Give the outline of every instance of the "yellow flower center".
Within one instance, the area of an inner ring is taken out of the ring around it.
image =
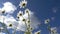
[[[20,18],[18,17],[17,17],[18,19]]]
[[[22,6],[25,6],[27,4],[23,3]]]
[[[25,19],[21,20],[24,21],[25,21]]]
[[[5,13],[5,9],[4,11],[1,12],[4,13]]]
[[[22,13],[20,13],[20,16],[22,16]]]
[[[10,24],[9,27],[12,27],[12,24]]]

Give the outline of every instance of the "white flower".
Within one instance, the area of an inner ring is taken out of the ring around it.
[[[51,28],[51,34],[57,34],[57,29],[58,28],[55,27]]]
[[[41,29],[40,31],[35,32],[35,34],[40,34],[41,33]]]
[[[9,20],[7,24],[6,22],[7,28],[10,28],[15,29],[18,25],[18,23],[16,22],[9,22]]]
[[[48,24],[50,21],[50,19],[46,19],[45,22],[45,24]]]
[[[27,25],[27,26],[31,24],[29,19],[26,21]]]
[[[29,9],[25,9],[25,14],[28,13],[30,14],[30,10]]]
[[[24,12],[20,11],[19,12],[17,15],[18,20],[22,21],[23,19],[23,13]]]
[[[20,12],[17,14],[17,17],[19,17],[23,16],[23,12],[22,11],[18,11]]]
[[[15,18],[11,16],[5,16],[4,19],[5,17],[4,22],[6,24],[7,28],[13,28],[13,29],[17,27],[18,24]]]
[[[28,19],[28,13],[30,18],[33,13],[33,11],[32,13],[29,9],[25,9],[25,14],[22,16],[26,19]]]
[[[51,27],[51,31],[56,30],[56,27],[53,27],[52,29]]]
[[[27,2],[28,1],[24,0],[22,1],[21,1],[19,5],[21,9],[22,8],[25,8],[27,4]]]

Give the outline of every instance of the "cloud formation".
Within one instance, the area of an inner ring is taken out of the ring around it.
[[[15,5],[14,5],[10,2],[7,2],[3,3],[4,7],[3,5],[2,11],[6,10],[5,11],[5,12],[10,14],[11,13],[12,13],[17,9]]]

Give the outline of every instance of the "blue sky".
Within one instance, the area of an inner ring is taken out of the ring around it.
[[[28,2],[27,7],[25,8],[29,8],[32,12],[34,12],[36,17],[37,17],[39,21],[41,21],[42,26],[39,25],[39,28],[37,30],[41,29],[42,30],[41,34],[48,34],[47,25],[44,24],[44,20],[49,18],[51,21],[48,23],[52,26],[50,27],[57,27],[58,29],[59,34],[60,33],[59,28],[60,30],[60,0],[27,0]],[[19,2],[22,0],[0,0],[0,7],[4,6],[1,4],[8,1],[11,2],[15,5],[18,6]],[[21,9],[18,7],[18,8],[14,13],[13,15],[16,19],[16,15],[19,10],[23,10],[25,9]],[[50,19],[53,17],[54,17],[54,20]],[[53,11],[56,10],[56,12]],[[34,29],[34,31],[35,31],[35,30]]]

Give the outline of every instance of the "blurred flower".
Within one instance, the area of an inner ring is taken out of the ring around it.
[[[23,12],[21,11],[19,11],[19,13],[17,15],[18,20],[23,21],[25,20],[23,16]]]
[[[25,19],[21,20],[25,22],[27,20]]]
[[[29,9],[25,9],[25,14],[28,13],[30,13],[30,10]]]
[[[58,28],[55,27],[51,28],[51,34],[57,34],[57,29]]]
[[[46,19],[45,22],[45,24],[48,24],[50,21],[50,19]]]
[[[52,29],[51,27],[51,31],[56,30],[56,27],[53,27]]]
[[[12,17],[6,17],[4,21],[4,22],[7,26],[7,28],[13,28],[13,29],[17,27],[18,25],[17,21]]]
[[[17,13],[17,17],[23,16],[23,12],[22,11],[19,11],[18,15]]]
[[[0,22],[6,24],[7,28],[15,28],[17,25],[18,24],[15,18],[11,16],[4,16],[2,15],[0,19]]]
[[[41,33],[41,29],[40,31],[35,32],[35,34],[40,34]]]
[[[29,25],[30,27],[30,23],[31,24],[29,19],[28,18],[26,22],[28,27]]]
[[[25,9],[25,14],[22,16],[26,19],[28,19],[28,14],[29,16],[30,18],[33,13],[33,11],[32,13],[29,9]]]
[[[0,14],[4,14],[5,12],[5,10],[0,9]]]
[[[27,2],[28,1],[24,0],[22,1],[21,1],[19,5],[21,9],[22,8],[25,8],[27,4]]]

